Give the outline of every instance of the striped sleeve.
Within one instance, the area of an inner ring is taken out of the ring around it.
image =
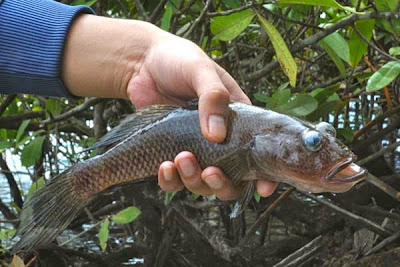
[[[93,10],[86,6],[69,6],[50,0],[0,0],[0,94],[12,94],[19,93],[34,94],[50,96],[58,96],[71,97],[71,95],[65,87],[60,78],[60,69],[62,54],[66,37],[70,26],[73,20],[78,14],[85,13],[93,14]]]

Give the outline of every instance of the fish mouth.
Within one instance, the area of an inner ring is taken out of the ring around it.
[[[353,158],[351,157],[343,161],[338,163],[329,171],[325,177],[326,181],[336,183],[348,183],[362,180],[365,176],[366,176],[367,172],[366,170],[353,163]]]

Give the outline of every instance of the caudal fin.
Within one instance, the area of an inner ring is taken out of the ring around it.
[[[68,169],[52,179],[43,187],[34,193],[24,204],[20,218],[21,220],[19,227],[16,234],[20,236],[20,239],[13,249],[14,253],[21,251],[28,251],[50,242],[58,236],[71,222],[88,201],[75,191],[73,184],[73,178]]]

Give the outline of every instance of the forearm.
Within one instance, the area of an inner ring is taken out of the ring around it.
[[[54,96],[70,96],[60,79],[60,69],[61,57],[65,40],[71,21],[78,15],[82,13],[89,13],[93,11],[86,6],[76,6],[74,7],[61,4],[54,1],[42,0],[4,0],[0,6],[0,93],[23,93],[38,94]]]
[[[71,93],[78,96],[91,96],[117,98],[126,98],[128,93],[126,91],[129,80],[138,73],[148,50],[151,46],[155,36],[162,34],[161,30],[153,25],[142,21],[115,19],[84,14],[75,19],[68,34],[63,56],[61,72],[62,80]]]

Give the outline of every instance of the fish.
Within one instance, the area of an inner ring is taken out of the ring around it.
[[[208,142],[201,133],[197,103],[192,101],[185,107],[170,105],[157,105],[139,110],[125,119],[101,138],[91,149],[102,149],[106,151],[94,157],[77,163],[47,182],[45,186],[38,190],[24,203],[20,218],[21,222],[16,234],[20,237],[12,252],[29,251],[49,243],[57,237],[72,221],[81,209],[87,205],[95,196],[111,188],[128,182],[141,181],[157,176],[159,165],[165,161],[173,161],[176,155],[182,151],[189,151],[193,153],[202,168],[209,166],[219,167],[236,186],[242,189],[236,209],[236,215],[242,211],[251,199],[256,189],[256,180],[267,180],[286,183],[295,187],[299,190],[316,193],[323,192],[345,192],[366,176],[366,171],[354,163],[357,156],[336,137],[335,127],[325,122],[314,124],[290,116],[247,104],[234,102],[229,105],[229,114],[227,122],[227,137],[222,143]]]

